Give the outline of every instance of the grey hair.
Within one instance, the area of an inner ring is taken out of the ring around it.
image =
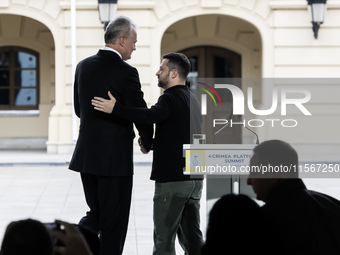
[[[258,162],[261,166],[268,165],[275,167],[286,167],[290,170],[286,172],[284,171],[276,172],[272,173],[271,177],[280,178],[298,178],[298,155],[295,149],[291,145],[286,142],[279,140],[270,140],[262,142],[253,149],[254,153],[257,153],[258,157]]]
[[[130,37],[133,27],[136,31],[137,29],[137,25],[129,18],[125,16],[121,15],[118,15],[120,16],[116,16],[113,20],[111,20],[107,27],[105,31],[104,37],[106,45],[107,44],[115,44],[117,40],[120,36],[129,37]]]

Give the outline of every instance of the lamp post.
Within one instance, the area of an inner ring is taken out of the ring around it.
[[[98,4],[99,18],[102,24],[104,24],[104,30],[105,30],[108,24],[113,18],[115,16],[117,9],[117,4],[118,0],[98,0]]]
[[[318,35],[318,31],[321,24],[323,24],[325,17],[325,13],[327,8],[326,5],[326,1],[328,0],[307,0],[308,4],[308,11],[310,15],[310,19],[312,24],[313,24],[313,30],[315,39],[317,39]]]

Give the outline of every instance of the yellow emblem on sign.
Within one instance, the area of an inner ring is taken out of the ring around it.
[[[205,150],[186,150],[186,167],[185,172],[188,173],[200,173],[201,170],[205,164]]]

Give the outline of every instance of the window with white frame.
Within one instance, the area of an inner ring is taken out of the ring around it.
[[[0,47],[0,110],[29,110],[38,109],[39,101],[39,53],[29,49],[20,47],[10,47]]]

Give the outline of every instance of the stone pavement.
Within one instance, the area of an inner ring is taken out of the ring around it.
[[[68,164],[72,155],[49,155],[44,151],[20,151],[14,150],[12,151],[0,150],[0,241],[1,243],[5,229],[9,222],[20,219],[31,218],[37,219],[43,222],[50,222],[59,219],[74,223],[78,222],[88,209],[85,202],[81,182],[78,173],[68,170]],[[138,152],[137,148],[134,156],[135,168],[134,184],[129,226],[126,243],[123,255],[148,255],[152,254],[153,242],[153,230],[152,211],[154,184],[149,178],[151,168],[152,154],[144,155]],[[202,202],[202,229],[205,233],[206,218],[205,220],[205,200],[203,197]],[[177,242],[176,249],[179,254],[183,254]]]

